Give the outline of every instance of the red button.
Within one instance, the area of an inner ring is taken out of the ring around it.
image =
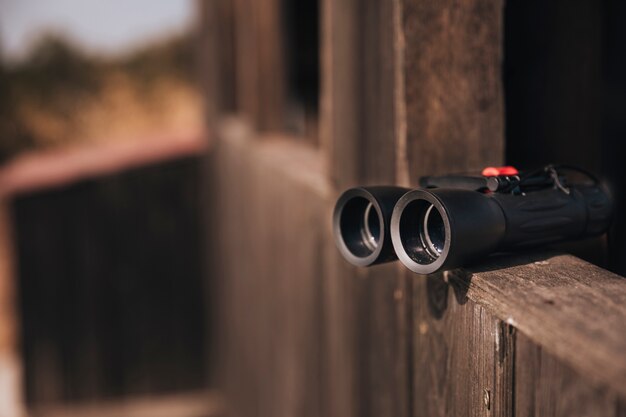
[[[514,175],[518,175],[519,173],[517,169],[511,166],[504,166],[502,167],[487,167],[483,169],[482,174],[484,176],[489,177],[503,175],[510,176]]]

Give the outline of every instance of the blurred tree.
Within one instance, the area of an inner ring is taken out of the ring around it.
[[[162,123],[167,129],[167,116],[179,123],[186,123],[170,109],[193,108],[200,102],[193,99],[195,91],[193,42],[192,33],[184,33],[148,45],[124,56],[104,58],[87,54],[79,48],[58,34],[49,34],[41,37],[26,58],[10,65],[0,63],[0,161],[26,149],[51,145],[55,146],[88,139],[111,127],[116,127],[108,134],[115,136],[126,127],[131,130],[142,124],[152,126],[156,123]]]

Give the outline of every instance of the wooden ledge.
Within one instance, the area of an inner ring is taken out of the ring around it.
[[[525,334],[532,340],[594,382],[610,387],[626,398],[626,279],[572,256],[545,252],[541,254],[526,254],[515,257],[495,257],[484,264],[465,270],[449,271],[447,275],[460,303],[469,298]]]

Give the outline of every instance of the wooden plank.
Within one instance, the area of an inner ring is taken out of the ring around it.
[[[511,416],[512,394],[510,390],[514,357],[511,330],[483,307],[464,298],[446,281],[447,273],[418,278],[414,283],[414,371],[413,408],[414,416]]]
[[[283,42],[283,26],[281,20],[280,0],[233,0],[234,8],[236,94],[237,108],[238,112],[245,117],[260,131],[283,131],[285,127],[286,113],[287,78],[285,70]]]
[[[622,396],[626,396],[626,359],[623,354],[626,347],[626,279],[569,255],[532,253],[511,257],[494,257],[483,264],[467,270],[458,270],[450,276],[469,298],[485,307],[497,317],[516,327],[535,343],[593,383],[609,387]]]
[[[340,2],[324,1],[323,14],[322,144],[330,162],[329,174],[336,187],[335,194],[347,187],[366,184],[396,184],[396,143],[401,132],[397,127],[397,121],[401,116],[397,64],[400,54],[397,26],[399,2],[357,1]],[[368,269],[349,268],[342,259],[336,269],[350,287],[348,299],[344,301],[352,311],[351,334],[355,348],[352,354],[355,362],[353,414],[361,416],[406,416],[410,414],[410,376],[409,357],[411,296],[409,282],[398,265],[390,264]]]
[[[427,2],[416,0],[401,0],[402,12],[400,17],[402,57],[400,61],[402,78],[397,84],[401,87],[404,116],[396,124],[407,131],[397,141],[397,167],[399,180],[415,185],[421,175],[463,171],[503,162],[504,137],[503,100],[500,67],[502,56],[502,0],[456,2]],[[426,277],[411,275],[413,281],[412,416],[447,416],[510,415],[513,405],[512,383],[514,340],[511,329],[480,304],[454,296],[442,274]]]
[[[235,112],[237,108],[235,46],[234,15],[233,0],[201,0],[197,2],[200,16],[200,23],[197,27],[198,32],[197,37],[198,79],[204,92],[205,114],[209,126],[214,126],[220,116]]]
[[[373,1],[361,2],[334,2],[327,0],[323,5],[323,61],[321,126],[322,142],[330,160],[329,174],[339,189],[359,184],[386,183],[395,183],[396,171],[396,141],[401,132],[397,129],[399,88],[396,62],[400,55],[400,45],[397,37],[396,24],[399,3],[390,1],[380,2]]]
[[[503,163],[504,143],[503,91],[501,77],[503,31],[503,0],[475,0],[460,2],[450,0],[431,2],[416,0],[403,0],[403,26],[406,43],[404,62],[407,132],[406,164],[409,172],[409,178],[415,183],[420,175],[478,170],[487,165]]]
[[[218,380],[235,415],[279,416],[308,415],[330,415],[324,411],[329,401],[329,386],[344,392],[337,382],[324,379],[332,373],[323,360],[328,343],[323,318],[324,269],[330,226],[327,216],[330,190],[324,178],[322,159],[315,149],[287,138],[267,137],[259,140],[239,126],[231,126],[220,133],[221,138],[214,160],[217,165],[218,225],[217,269],[222,279],[220,285],[220,345],[218,352],[220,371]],[[341,315],[326,319],[343,321]]]
[[[357,184],[360,167],[358,143],[360,136],[360,112],[359,107],[361,90],[358,75],[361,67],[358,60],[359,42],[357,2],[353,0],[338,2],[331,0],[322,0],[322,48],[321,57],[322,65],[320,115],[320,143],[329,162],[328,174],[333,184],[340,189]]]
[[[621,407],[618,396],[611,390],[604,387],[598,387],[591,384],[584,374],[580,374],[547,352],[523,334],[518,333],[516,342],[515,391],[515,417],[575,417],[580,416],[617,417],[626,415],[626,410]]]

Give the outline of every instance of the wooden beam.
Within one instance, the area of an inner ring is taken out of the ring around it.
[[[626,337],[626,282],[624,278],[569,255],[535,253],[511,257],[496,257],[481,265],[465,271],[457,270],[449,274],[451,281],[455,283],[464,296],[482,305],[497,317],[516,327],[532,341],[591,381],[609,387],[622,395],[626,395]]]
[[[219,118],[224,115],[234,113],[237,109],[236,71],[234,13],[233,0],[197,0],[200,18],[198,29],[197,55],[198,59],[198,78],[203,89],[205,101],[207,125],[213,128]]]
[[[450,0],[432,2],[419,0],[403,0],[403,29],[405,42],[404,69],[406,101],[407,138],[406,163],[411,181],[415,184],[419,176],[482,169],[485,165],[502,164],[504,155],[504,115],[501,67],[503,56],[503,0],[473,0],[461,2]]]
[[[331,189],[326,182],[321,154],[311,146],[281,135],[266,135],[258,137],[240,123],[231,123],[220,129],[218,145],[212,158],[215,177],[212,194],[220,197],[213,200],[214,235],[218,240],[214,257],[215,276],[224,277],[217,282],[219,319],[218,327],[218,383],[235,415],[279,416],[310,415],[338,415],[327,411],[338,394],[340,401],[350,397],[341,379],[351,375],[350,365],[330,356],[345,348],[341,334],[345,320],[340,308],[331,307],[335,313],[331,318],[325,315],[328,276],[325,269],[329,252],[330,221],[327,215]],[[333,292],[332,299],[342,300],[346,294]],[[329,364],[338,365],[337,369],[330,369]]]
[[[322,111],[321,129],[323,147],[329,162],[329,175],[335,187],[334,195],[348,187],[367,184],[397,184],[397,143],[401,136],[402,100],[398,62],[401,58],[401,47],[399,35],[399,1],[336,1],[328,0],[323,2],[323,40]],[[412,299],[408,280],[396,264],[388,264],[376,268],[355,270],[341,260],[335,266],[335,276],[341,277],[347,287],[347,297],[344,301],[353,320],[345,342],[353,346],[352,359],[355,364],[353,382],[354,402],[351,413],[360,416],[410,416],[410,308]]]
[[[395,82],[401,95],[396,126],[399,131],[396,149],[397,181],[416,186],[420,176],[479,169],[484,166],[503,163],[504,137],[503,94],[501,79],[502,41],[502,0],[442,1],[400,0],[399,37],[402,58],[398,62],[401,79]],[[513,337],[507,326],[487,308],[478,303],[458,303],[441,274],[425,277],[407,273],[412,282],[412,351],[411,410],[413,416],[510,415],[513,406],[512,375],[514,361],[512,353]]]
[[[586,416],[609,417],[621,417],[625,415],[624,401],[619,399],[615,391],[594,385],[585,375],[575,371],[524,335],[519,332],[516,337],[515,362],[515,417],[582,417]]]
[[[237,111],[261,131],[283,131],[285,127],[286,111],[287,77],[284,59],[283,36],[283,26],[281,20],[280,0],[232,0],[234,7],[235,73]]]

